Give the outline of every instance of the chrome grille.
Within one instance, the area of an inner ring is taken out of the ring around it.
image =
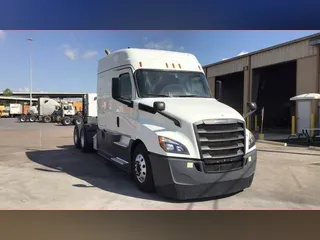
[[[201,158],[204,163],[204,168],[205,172],[217,172],[230,171],[242,168],[244,162],[243,158],[245,151],[245,123],[237,120],[229,119],[228,120],[224,120],[210,121],[204,121],[195,125],[195,131],[198,141],[200,153]]]

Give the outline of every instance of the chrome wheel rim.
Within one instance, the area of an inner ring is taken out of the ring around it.
[[[146,167],[146,162],[144,158],[141,154],[138,154],[135,159],[135,172],[137,179],[140,183],[143,183],[145,181],[146,177],[147,170]]]

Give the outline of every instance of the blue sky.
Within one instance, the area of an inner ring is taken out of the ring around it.
[[[305,36],[315,33],[320,31],[4,31],[0,31],[0,90],[7,88],[17,91],[29,90],[29,44],[26,39],[30,37],[34,39],[33,48],[33,91],[41,91],[96,92],[96,74],[98,61],[104,54],[104,49],[107,48],[112,51],[127,47],[148,48],[155,48],[188,52],[196,55],[202,65],[207,64],[238,55],[242,52],[250,52]]]

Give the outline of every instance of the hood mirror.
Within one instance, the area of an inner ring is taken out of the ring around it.
[[[248,116],[249,116],[253,114],[257,109],[257,106],[255,102],[248,102],[247,104],[249,111],[244,117],[245,120]]]
[[[157,101],[153,103],[153,107],[156,112],[160,112],[165,110],[165,103],[163,102]]]

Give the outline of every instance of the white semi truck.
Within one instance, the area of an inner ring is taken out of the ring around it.
[[[111,53],[106,50],[107,55],[98,62],[97,87],[97,103],[88,104],[88,109],[92,108],[92,114],[88,111],[88,117],[84,124],[76,125],[74,129],[74,143],[76,148],[81,149],[85,152],[96,152],[119,167],[132,176],[138,187],[143,191],[150,192],[155,190],[159,195],[180,200],[204,198],[228,194],[240,191],[251,186],[255,172],[257,159],[255,139],[252,133],[246,129],[245,118],[256,110],[256,103],[248,103],[249,111],[244,118],[234,109],[218,101],[221,91],[221,82],[217,82],[215,98],[213,98],[202,68],[195,56],[190,54],[158,50],[136,49],[125,49]]]
[[[42,121],[46,123],[55,122],[60,122],[64,125],[70,125],[74,123],[80,124],[82,121],[82,117],[77,114],[75,108],[71,103],[64,101],[59,101],[54,99],[42,97],[38,99],[38,106],[33,106],[28,109],[28,114],[20,116],[20,122],[30,121],[28,122]]]

